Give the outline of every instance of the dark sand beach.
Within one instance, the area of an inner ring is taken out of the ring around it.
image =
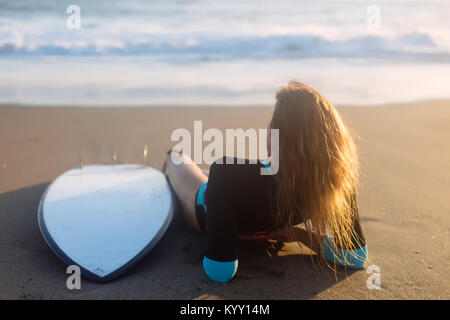
[[[377,265],[381,271],[381,290],[369,290],[365,283],[370,275],[365,270],[334,274],[328,270],[317,271],[310,258],[291,244],[275,245],[269,249],[267,243],[260,244],[242,243],[237,276],[227,285],[211,282],[201,268],[203,238],[188,231],[177,216],[159,244],[138,264],[117,280],[102,285],[83,278],[80,291],[66,289],[66,267],[51,251],[41,237],[36,217],[39,200],[49,183],[66,170],[79,166],[80,160],[84,163],[111,163],[115,151],[118,163],[143,163],[144,144],[149,148],[148,164],[161,168],[166,150],[171,146],[170,135],[175,128],[193,129],[193,120],[203,120],[203,128],[266,128],[272,109],[255,107],[209,108],[176,107],[170,108],[65,108],[0,106],[0,299],[450,299],[450,101],[434,101],[374,107],[339,107],[344,119],[357,134],[361,163],[361,183],[359,197],[360,216],[367,240],[370,260],[367,265]]]

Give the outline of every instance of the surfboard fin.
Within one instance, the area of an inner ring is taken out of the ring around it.
[[[79,166],[81,170],[83,167],[83,161],[82,157],[81,150],[79,150]]]
[[[143,152],[144,158],[144,166],[145,166],[149,165],[147,164],[148,154],[148,148],[147,144],[145,144],[144,149],[144,154]]]

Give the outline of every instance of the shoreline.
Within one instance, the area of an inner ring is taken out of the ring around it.
[[[85,105],[67,104],[68,105],[58,103],[52,104],[36,104],[18,103],[0,102],[0,109],[5,108],[48,108],[53,109],[57,108],[72,109],[123,109],[141,109],[152,108],[150,109],[159,108],[163,109],[166,108],[199,109],[210,108],[230,108],[234,109],[247,108],[273,108],[273,105],[267,104],[199,104],[152,104],[132,105],[128,106],[124,105],[98,104]],[[360,104],[333,104],[338,108],[367,108],[390,107],[388,108],[397,107],[408,107],[417,105],[446,103],[450,101],[450,96],[449,98],[427,99],[423,99],[399,102],[387,102],[375,104],[368,104],[364,105]]]

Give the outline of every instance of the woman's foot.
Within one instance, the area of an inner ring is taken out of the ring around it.
[[[200,231],[195,212],[195,196],[198,189],[201,185],[207,181],[207,178],[200,169],[188,156],[174,150],[169,150],[167,153],[167,157],[162,169],[168,180],[179,202],[181,210],[188,226],[194,231]]]
[[[172,152],[178,152],[176,151],[172,149],[171,149],[166,152],[166,159],[163,164],[161,171],[167,176],[168,163],[171,162],[171,157]],[[181,155],[182,153],[183,152],[179,152],[177,153]]]

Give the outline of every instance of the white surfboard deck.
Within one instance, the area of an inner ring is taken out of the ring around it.
[[[48,187],[41,200],[38,212],[39,226],[43,237],[53,251],[68,265],[79,265],[83,275],[96,281],[109,281],[120,275],[142,258],[161,238],[170,224],[174,209],[174,201],[170,187],[163,173],[154,168],[135,165],[90,165],[70,170],[60,176]]]

